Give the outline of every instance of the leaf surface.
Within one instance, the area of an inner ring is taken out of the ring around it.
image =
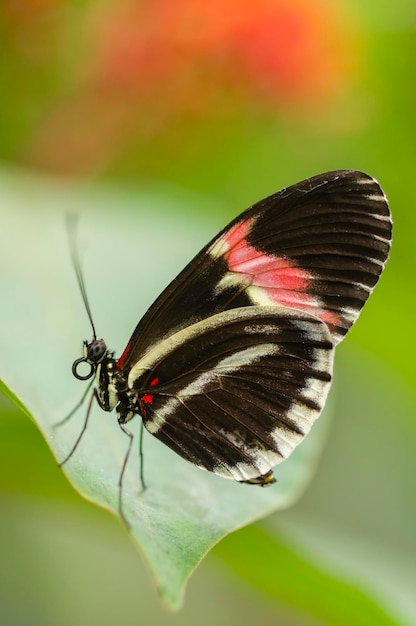
[[[4,174],[0,177],[2,228],[0,234],[0,285],[2,296],[0,341],[2,390],[21,409],[36,421],[58,462],[65,458],[79,435],[85,418],[86,406],[82,408],[61,428],[54,427],[78,402],[85,388],[71,376],[71,363],[81,355],[83,340],[92,336],[71,265],[65,223],[65,213],[79,213],[80,255],[97,332],[119,356],[139,318],[161,290],[222,224],[220,220],[190,212],[191,203],[167,195],[119,193],[113,190],[73,189],[54,183]],[[179,607],[187,579],[207,551],[228,533],[289,505],[298,498],[313,473],[325,436],[327,420],[323,416],[292,457],[276,469],[278,484],[266,489],[237,484],[202,471],[181,459],[146,432],[144,442],[144,462],[147,491],[140,493],[138,446],[134,448],[126,471],[123,492],[123,510],[131,525],[131,535],[146,558],[164,601],[172,607]],[[85,497],[117,515],[118,481],[128,442],[118,427],[115,414],[107,414],[94,406],[87,431],[75,453],[63,468],[73,486]],[[138,434],[138,417],[130,428]]]

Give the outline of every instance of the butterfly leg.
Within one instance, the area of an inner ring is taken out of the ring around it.
[[[79,444],[87,428],[89,418],[91,411],[93,401],[95,398],[100,406],[101,406],[97,391],[98,390],[94,389],[89,402],[87,411],[86,416],[83,427],[73,447],[69,453],[64,459],[64,460],[59,463],[59,467],[61,467],[71,458]],[[65,421],[71,417],[74,412],[73,410],[63,421],[55,425],[58,426],[62,425]],[[76,408],[78,408],[78,404]]]
[[[139,447],[140,463],[140,480],[142,488],[143,493],[146,489],[146,485],[144,481],[144,466],[143,445],[144,424],[141,420],[140,431]]]
[[[58,422],[53,425],[53,428],[57,428],[61,426],[67,422],[77,411],[82,405],[84,402],[90,390],[93,383],[94,383],[94,379],[92,379],[88,385],[80,400],[65,418]]]
[[[119,492],[118,497],[118,506],[119,514],[128,529],[130,529],[130,525],[123,512],[122,501],[122,495],[123,479],[125,471],[130,454],[132,446],[133,438],[133,433],[127,429],[124,425],[123,421],[119,418],[118,422],[121,429],[129,438],[129,442],[128,447],[123,463],[118,483]]]

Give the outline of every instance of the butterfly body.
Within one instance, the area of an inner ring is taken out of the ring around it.
[[[125,350],[118,360],[95,338],[84,346],[84,357],[74,363],[73,371],[77,376],[77,363],[88,362],[98,381],[95,396],[104,411],[116,409],[120,427],[139,414],[147,430],[181,456],[197,466],[227,478],[264,486],[274,482],[272,468],[286,458],[307,434],[323,408],[331,383],[334,349],[351,327],[376,283],[387,259],[391,237],[391,219],[386,199],[377,182],[366,174],[354,171],[336,171],[314,177],[275,194],[250,207],[217,235],[185,268],[152,305],[137,326]]]

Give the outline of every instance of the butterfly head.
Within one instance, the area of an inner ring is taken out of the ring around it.
[[[91,342],[85,341],[84,340],[83,357],[75,360],[72,366],[73,375],[79,380],[87,380],[91,378],[96,371],[97,367],[104,359],[108,354],[106,343],[103,339],[96,339],[95,336]],[[79,365],[86,363],[91,367],[86,374],[83,374],[78,371]]]

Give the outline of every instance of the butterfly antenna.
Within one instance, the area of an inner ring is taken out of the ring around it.
[[[93,340],[96,340],[96,333],[91,311],[86,291],[85,283],[81,268],[79,257],[79,251],[77,243],[77,234],[78,216],[71,214],[67,216],[67,224],[70,248],[71,257],[81,294],[88,317],[90,321],[93,333]]]

